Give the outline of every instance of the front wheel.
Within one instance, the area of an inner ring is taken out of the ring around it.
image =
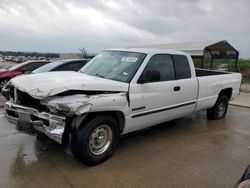
[[[0,91],[2,91],[2,89],[9,80],[5,79],[6,80],[2,80],[0,83]]]
[[[207,110],[207,118],[212,120],[216,120],[223,119],[226,115],[228,107],[228,97],[225,95],[223,95],[219,97],[215,105],[211,108]]]
[[[96,165],[108,159],[113,153],[116,147],[118,141],[119,135],[118,123],[113,117],[109,116],[96,116],[85,125],[74,131],[72,135],[71,149],[73,153],[79,160],[88,165]]]

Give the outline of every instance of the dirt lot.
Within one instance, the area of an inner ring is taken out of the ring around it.
[[[6,101],[6,100],[0,93],[0,107],[1,109],[4,105]]]
[[[2,62],[0,62],[0,69],[5,68],[9,68],[17,64],[16,62],[6,61]]]
[[[250,117],[250,109],[241,108],[230,106],[228,115],[226,119],[218,121],[207,121],[205,117],[205,112],[197,113],[191,116],[172,121],[142,132],[123,137],[116,152],[110,160],[98,166],[92,167],[88,167],[82,164],[71,155],[66,153],[63,147],[51,142],[49,151],[44,151],[42,145],[34,137],[16,132],[13,125],[8,123],[2,113],[0,119],[0,187],[109,187],[182,187],[198,188],[202,187],[215,188],[233,187],[234,184],[242,174],[244,169],[250,162],[250,131],[249,127]]]

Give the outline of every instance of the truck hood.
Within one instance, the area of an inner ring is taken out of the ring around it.
[[[74,72],[69,71],[65,72],[51,72],[34,74],[30,75],[20,76],[15,78],[11,80],[11,84],[12,84],[17,88],[22,91],[27,93],[31,96],[37,99],[43,99],[47,97],[53,96],[63,92],[71,90],[84,91],[106,91],[123,92],[127,92],[129,84],[97,77],[84,74],[79,72]]]

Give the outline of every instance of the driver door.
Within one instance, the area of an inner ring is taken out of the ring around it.
[[[152,56],[139,79],[146,80],[146,78],[143,78],[149,70],[155,72],[159,72],[160,76],[159,80],[155,81],[149,81],[142,83],[131,83],[130,90],[130,114],[131,112],[130,121],[131,121],[128,125],[130,130],[129,132],[150,126],[170,120],[187,114],[191,112],[194,108],[195,104],[194,100],[196,96],[195,91],[196,90],[192,91],[192,88],[188,88],[188,83],[189,79],[183,80],[176,80],[175,69],[172,56],[171,55],[165,54],[157,54]]]

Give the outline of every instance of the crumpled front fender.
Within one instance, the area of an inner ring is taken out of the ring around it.
[[[74,115],[78,115],[78,116],[88,112],[105,111],[120,111],[124,112],[128,107],[126,92],[120,92],[122,93],[106,94],[89,95],[81,94],[66,96],[59,96],[51,97],[42,101],[42,104],[46,105],[51,111],[58,111],[65,112],[68,114]]]

